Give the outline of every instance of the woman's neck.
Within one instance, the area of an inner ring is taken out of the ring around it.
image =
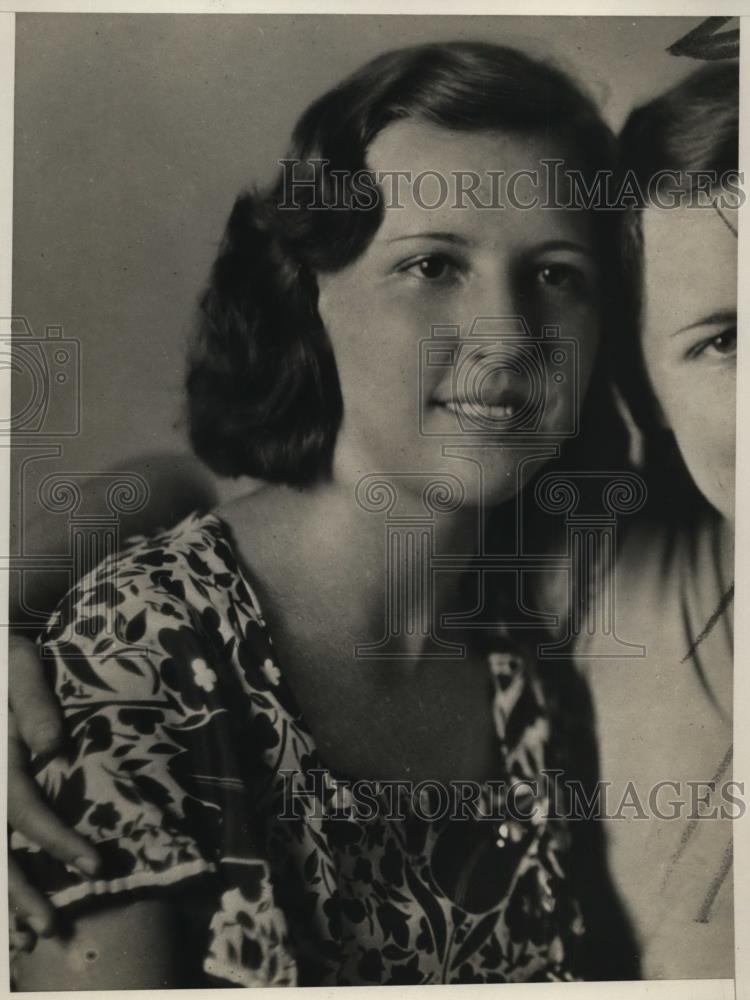
[[[459,582],[472,555],[476,552],[480,511],[474,506],[447,512],[435,512],[416,489],[407,489],[399,478],[382,476],[365,492],[354,483],[334,480],[303,489],[270,486],[224,504],[217,511],[231,526],[239,546],[251,563],[261,543],[266,566],[282,559],[288,568],[280,577],[281,586],[289,579],[289,564],[298,566],[300,582],[315,573],[316,587],[330,598],[326,603],[348,606],[364,643],[386,630],[384,599],[387,594],[408,595],[405,614],[409,620],[401,623],[399,647],[404,655],[421,654],[424,629],[416,626],[430,616],[435,623],[442,614],[461,610],[456,603]],[[452,568],[425,576],[423,570],[434,553],[454,558]]]
[[[361,555],[367,554],[371,570],[377,573],[378,565],[383,576],[393,569],[385,555],[388,537],[400,537],[405,544],[417,544],[417,535],[422,539],[428,535],[432,553],[454,558],[454,568],[439,575],[447,581],[463,574],[471,558],[477,551],[480,510],[474,506],[461,506],[455,511],[443,511],[440,498],[431,500],[399,478],[382,475],[371,481],[366,488],[358,488],[356,484],[332,481],[309,491],[304,502],[305,516],[321,543],[332,556],[337,552],[345,556],[360,553],[354,561],[361,564]]]

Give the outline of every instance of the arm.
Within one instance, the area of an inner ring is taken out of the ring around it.
[[[48,805],[30,774],[29,755],[49,755],[63,750],[64,730],[60,708],[44,675],[38,648],[33,640],[44,618],[50,614],[65,593],[56,574],[26,573],[20,568],[9,574],[8,690],[8,756],[7,817],[9,825],[54,857],[75,867],[86,876],[94,875],[100,866],[97,853],[85,839],[63,824]],[[36,934],[53,934],[56,914],[45,896],[30,883],[13,857],[8,858],[8,887],[12,944],[18,948],[27,949],[33,946]],[[43,517],[23,522],[17,496],[11,520],[11,552],[41,551],[64,555],[69,544],[67,519]]]
[[[179,975],[194,986],[205,978],[196,967],[187,973],[184,964],[203,965],[226,982],[253,980],[233,939],[246,933],[240,918],[255,905],[244,893],[246,868],[230,863],[244,852],[245,832],[252,826],[251,789],[244,784],[245,769],[238,756],[237,682],[218,631],[219,614],[209,605],[198,620],[191,587],[202,585],[203,563],[193,570],[181,547],[182,536],[143,540],[81,580],[43,637],[45,675],[63,711],[69,738],[65,753],[34,760],[34,777],[62,821],[98,846],[102,870],[94,882],[40,851],[22,835],[14,833],[10,845],[28,877],[60,911],[60,923],[68,915],[89,914],[79,931],[107,905],[112,914],[137,898],[165,902],[183,897],[183,906],[172,907],[180,924],[196,915],[196,887],[206,887],[208,912],[200,920],[204,932],[190,949],[182,932]],[[69,969],[47,942],[42,942],[33,962],[48,963],[57,988],[68,979]],[[120,968],[118,954],[107,953],[106,972],[115,967],[125,987],[142,983],[140,968]],[[25,963],[18,982],[28,989],[39,970]],[[159,934],[159,953],[170,957],[170,939]],[[114,942],[128,940],[129,926],[117,926]],[[262,873],[265,862],[252,855],[251,860]],[[175,923],[169,914],[161,923],[172,929]],[[152,946],[139,939],[140,951]],[[154,975],[166,978],[162,966]],[[205,675],[207,662],[216,667]],[[255,892],[254,869],[250,894]]]
[[[63,824],[47,804],[28,770],[29,753],[48,754],[61,749],[63,742],[62,720],[58,705],[44,677],[38,649],[32,640],[10,634],[9,641],[8,791],[8,821],[11,827],[23,834],[53,857],[72,865],[87,876],[94,875],[99,867],[98,853],[83,837]],[[28,882],[12,856],[8,868],[9,899],[11,912],[21,924],[28,928],[15,942],[18,947],[31,947],[35,934],[50,934],[54,927],[54,911],[47,899]]]
[[[46,681],[34,638],[44,617],[52,612],[65,592],[56,573],[25,573],[22,568],[9,574],[9,622],[20,631],[9,633],[8,823],[52,856],[79,869],[85,876],[92,876],[101,868],[98,854],[87,840],[63,824],[50,808],[28,771],[28,754],[45,755],[62,750],[65,732],[59,705]],[[169,523],[196,507],[209,505],[213,498],[212,489],[199,463],[190,456],[163,455],[155,467],[153,459],[143,465],[129,466],[130,471],[146,478],[152,487],[148,506],[123,520],[124,534],[148,534],[158,525]],[[44,510],[23,520],[18,498],[14,496],[11,523],[11,552],[28,551],[67,555],[70,543],[68,518],[44,516]],[[54,932],[54,910],[45,897],[32,886],[11,857],[9,861],[9,895],[12,914],[28,929],[16,941],[17,947],[31,946],[35,935]],[[86,507],[103,513],[109,509],[92,486],[84,488]]]
[[[14,968],[16,989],[24,991],[49,990],[86,990],[176,988],[186,984],[180,966],[180,952],[185,953],[185,943],[180,934],[173,903],[165,900],[149,900],[117,905],[78,918],[66,939],[47,939],[38,941],[32,955],[20,955]]]

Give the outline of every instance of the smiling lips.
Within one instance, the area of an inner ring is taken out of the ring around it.
[[[514,416],[518,408],[514,403],[500,404],[487,404],[477,401],[453,399],[435,404],[453,413],[461,413],[469,417],[477,417],[501,420],[508,420]]]
[[[504,370],[486,379],[479,386],[465,387],[457,387],[452,380],[447,380],[438,387],[431,401],[434,405],[454,414],[461,414],[469,418],[506,421],[514,417],[522,407],[528,403],[529,393],[528,377]],[[466,392],[465,388],[473,388],[474,392]],[[456,392],[457,388],[464,391]]]

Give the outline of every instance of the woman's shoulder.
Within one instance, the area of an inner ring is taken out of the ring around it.
[[[131,537],[116,556],[105,560],[84,576],[62,601],[38,641],[53,689],[66,710],[82,710],[108,699],[136,708],[168,702],[180,717],[212,700],[218,706],[227,706],[277,680],[270,635],[259,604],[237,564],[226,527],[215,514],[191,514],[176,525],[149,536]]]
[[[166,625],[195,627],[206,620],[226,619],[230,622],[240,609],[262,622],[262,615],[256,598],[240,571],[227,527],[216,513],[193,512],[174,525],[149,535],[132,536],[125,541],[119,551],[108,556],[82,575],[61,601],[40,638],[42,644],[101,644],[109,637],[135,643],[144,639],[147,623],[153,628]]]
[[[214,510],[207,512],[195,511],[172,526],[161,529],[150,535],[130,536],[113,563],[119,575],[139,572],[147,576],[157,586],[166,577],[214,580],[220,585],[229,586],[239,570],[229,531],[218,514]]]
[[[299,489],[279,484],[264,484],[259,488],[239,494],[213,509],[213,518],[223,528],[244,573],[261,593],[263,601],[272,603],[275,614],[283,614],[284,608],[313,597],[319,588],[321,564],[326,566],[326,580],[331,581],[340,572],[344,573],[347,557],[353,558],[353,547],[344,541],[353,537],[347,519],[349,503],[342,505],[335,491]]]

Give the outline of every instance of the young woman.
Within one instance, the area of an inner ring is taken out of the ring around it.
[[[92,880],[16,835],[17,861],[72,922],[66,938],[42,941],[16,964],[20,989],[138,987],[226,982],[244,985],[469,982],[571,978],[583,925],[569,866],[565,824],[546,819],[543,795],[525,797],[524,820],[499,822],[440,814],[433,800],[471,780],[486,807],[508,805],[495,782],[534,782],[556,754],[555,720],[534,664],[535,643],[443,627],[443,616],[474,610],[477,596],[464,582],[484,505],[493,507],[498,534],[511,538],[516,520],[503,508],[561,445],[591,378],[611,279],[612,214],[541,208],[546,194],[529,174],[556,157],[589,177],[611,164],[612,138],[592,105],[564,75],[511,49],[455,42],[382,55],[312,105],[295,129],[290,154],[272,190],[238,198],[202,306],[202,323],[187,378],[194,449],[216,472],[264,480],[264,488],[150,538],[134,538],[118,558],[79,581],[42,640],[73,743],[63,755],[37,759],[37,778],[63,821],[97,845],[102,867]],[[383,557],[385,508],[404,524],[429,522],[432,546],[454,564],[434,576],[434,591],[416,586],[405,625],[381,660],[366,652],[384,636],[384,600],[394,569]],[[552,325],[576,343],[578,382],[559,378],[559,362],[541,365],[543,406],[535,440],[511,433],[527,384],[518,359],[532,342],[545,355],[540,331]],[[515,331],[516,364],[484,367],[474,398],[456,373],[469,350],[480,361],[502,335],[496,326],[521,317],[529,329],[526,340]],[[435,328],[459,330],[450,350],[420,368],[421,350]],[[370,817],[353,814],[349,778],[382,783],[369,791]],[[493,209],[498,172],[522,178],[516,199]],[[370,197],[400,172],[413,180],[394,197]],[[477,317],[495,324],[490,339],[470,341]],[[419,783],[431,820],[416,808],[408,789]],[[468,175],[480,179],[458,211],[455,207]],[[601,415],[583,414],[583,423],[605,438]],[[461,435],[462,419],[481,422],[482,436]],[[602,403],[604,379],[586,407]],[[408,790],[392,801],[394,779]],[[418,621],[432,626],[431,646]]]
[[[730,978],[733,974],[731,818],[738,818],[738,789],[731,786],[733,537],[735,430],[737,253],[738,71],[735,63],[707,66],[653,102],[632,112],[621,136],[623,171],[630,171],[645,199],[628,212],[624,246],[632,310],[618,346],[620,385],[643,432],[649,503],[637,522],[628,527],[614,575],[620,634],[643,645],[642,658],[605,660],[589,659],[585,642],[579,648],[595,704],[602,779],[612,784],[608,791],[608,858],[638,935],[643,972],[647,978]]]

